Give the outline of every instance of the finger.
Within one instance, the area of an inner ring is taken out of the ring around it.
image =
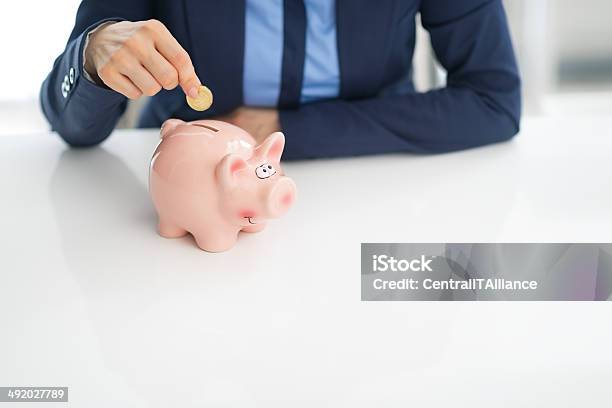
[[[141,59],[142,63],[147,70],[162,87],[167,90],[174,89],[178,84],[178,72],[154,47]]]
[[[144,94],[148,96],[152,96],[158,93],[162,87],[145,67],[141,65],[139,61],[135,58],[130,56],[125,58],[124,64],[118,67],[118,71],[129,78],[140,90]]]
[[[193,98],[198,98],[199,90],[201,83],[197,75],[193,66],[190,63],[188,66],[186,65],[178,69],[179,79],[179,83],[184,92],[188,95]]]
[[[107,86],[112,89],[127,97],[127,98],[135,100],[141,97],[142,93],[138,87],[127,77],[117,71],[113,71],[105,74],[104,77],[100,77]]]
[[[152,29],[155,46],[159,53],[175,68],[178,73],[178,78],[180,86],[186,94],[192,97],[197,97],[198,88],[201,84],[193,66],[191,59],[188,54],[162,23],[150,23],[150,29]]]

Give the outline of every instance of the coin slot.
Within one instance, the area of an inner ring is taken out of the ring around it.
[[[214,127],[202,124],[197,124],[193,123],[192,125],[208,129],[214,132],[218,132],[220,130],[215,128]]]

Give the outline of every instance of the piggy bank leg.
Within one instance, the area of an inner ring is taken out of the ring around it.
[[[209,252],[222,252],[231,249],[235,244],[237,240],[237,231],[229,232],[224,232],[222,233],[218,231],[211,236],[210,231],[207,233],[198,233],[196,232],[192,233],[198,247],[203,250]]]
[[[174,224],[160,218],[158,226],[158,231],[160,235],[166,238],[178,238],[183,236],[187,234],[186,230],[175,225]]]
[[[241,230],[241,231],[249,233],[254,233],[262,231],[265,228],[266,224],[264,223],[257,223],[259,224],[255,224],[243,227]]]

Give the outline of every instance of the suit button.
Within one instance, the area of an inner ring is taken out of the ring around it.
[[[68,75],[67,74],[64,78],[64,80],[61,86],[61,91],[64,98],[67,98],[68,95],[71,89],[71,88]]]
[[[75,81],[75,71],[74,67],[71,67],[69,71],[69,81],[70,85],[73,85]]]

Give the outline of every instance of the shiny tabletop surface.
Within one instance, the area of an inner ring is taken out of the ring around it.
[[[233,250],[216,255],[197,250],[191,236],[170,241],[155,234],[156,216],[147,192],[148,162],[158,140],[157,131],[134,130],[118,131],[99,148],[69,151],[53,134],[3,136],[0,140],[0,174],[2,189],[0,288],[0,386],[69,386],[70,407],[167,407],[238,406],[242,407],[393,406],[445,407],[451,405],[482,407],[501,406],[612,407],[609,385],[612,379],[612,309],[610,303],[360,302],[360,242],[612,242],[612,123],[603,117],[525,120],[521,134],[511,142],[458,153],[431,156],[397,155],[286,163],[284,167],[299,187],[297,204],[284,218],[271,222],[263,233],[242,236]]]

